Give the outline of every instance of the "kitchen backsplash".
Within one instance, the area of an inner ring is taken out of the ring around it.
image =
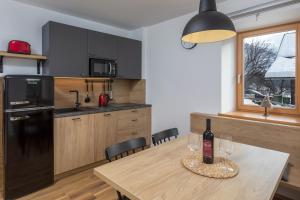
[[[92,91],[92,84],[89,82],[89,95],[87,92],[87,88],[86,84],[85,79],[81,78],[55,78],[55,107],[58,108],[71,107],[75,105],[75,94],[68,91],[73,90],[78,90],[80,99],[81,106],[98,106],[98,100],[99,94],[103,92],[104,88],[104,83],[95,81],[93,84],[93,92]],[[113,98],[112,103],[138,103],[145,104],[146,88],[146,84],[145,80],[114,80],[112,84]],[[91,100],[90,103],[85,103],[85,99],[88,94]]]

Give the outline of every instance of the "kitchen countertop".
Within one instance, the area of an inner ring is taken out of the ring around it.
[[[123,104],[109,104],[108,106],[104,107],[83,107],[78,110],[77,110],[70,108],[65,109],[63,108],[59,109],[55,109],[54,113],[54,117],[57,118],[74,116],[90,114],[99,113],[111,112],[116,111],[125,110],[136,109],[150,107],[152,106],[148,104],[141,104],[129,103],[125,103]]]

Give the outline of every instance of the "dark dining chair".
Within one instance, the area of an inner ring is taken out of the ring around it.
[[[124,158],[122,157],[127,156],[131,153],[135,153],[136,151],[136,150],[140,149],[144,150],[146,146],[146,140],[144,137],[140,137],[140,138],[131,139],[117,144],[115,144],[105,149],[106,159],[110,162],[112,162],[113,160],[117,160],[120,158]],[[117,190],[118,200],[130,200],[129,198],[124,195],[123,195],[118,191]]]
[[[161,144],[167,140],[167,138],[169,142],[173,136],[174,137],[177,138],[179,134],[177,128],[171,128],[173,129],[168,129],[152,135],[152,141],[154,145],[155,146]]]

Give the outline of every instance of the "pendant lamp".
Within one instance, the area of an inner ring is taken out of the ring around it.
[[[182,37],[182,41],[192,43],[204,43],[215,42],[225,40],[235,36],[236,35],[236,31],[233,23],[229,17],[222,13],[217,11],[216,4],[215,0],[200,0],[200,6],[199,13],[190,20],[185,27],[183,33]]]

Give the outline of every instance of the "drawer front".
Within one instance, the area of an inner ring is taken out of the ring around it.
[[[129,110],[119,111],[118,115],[118,119],[134,119],[146,116],[147,114],[147,109],[141,108],[143,109],[135,109]]]
[[[126,130],[132,128],[143,128],[146,124],[147,121],[146,117],[132,118],[134,117],[129,117],[125,119],[119,119],[117,122],[117,130]]]
[[[121,142],[135,138],[142,137],[146,137],[146,129],[140,128],[139,129],[135,128],[129,128],[131,129],[122,130],[118,130],[117,133],[117,143]]]

